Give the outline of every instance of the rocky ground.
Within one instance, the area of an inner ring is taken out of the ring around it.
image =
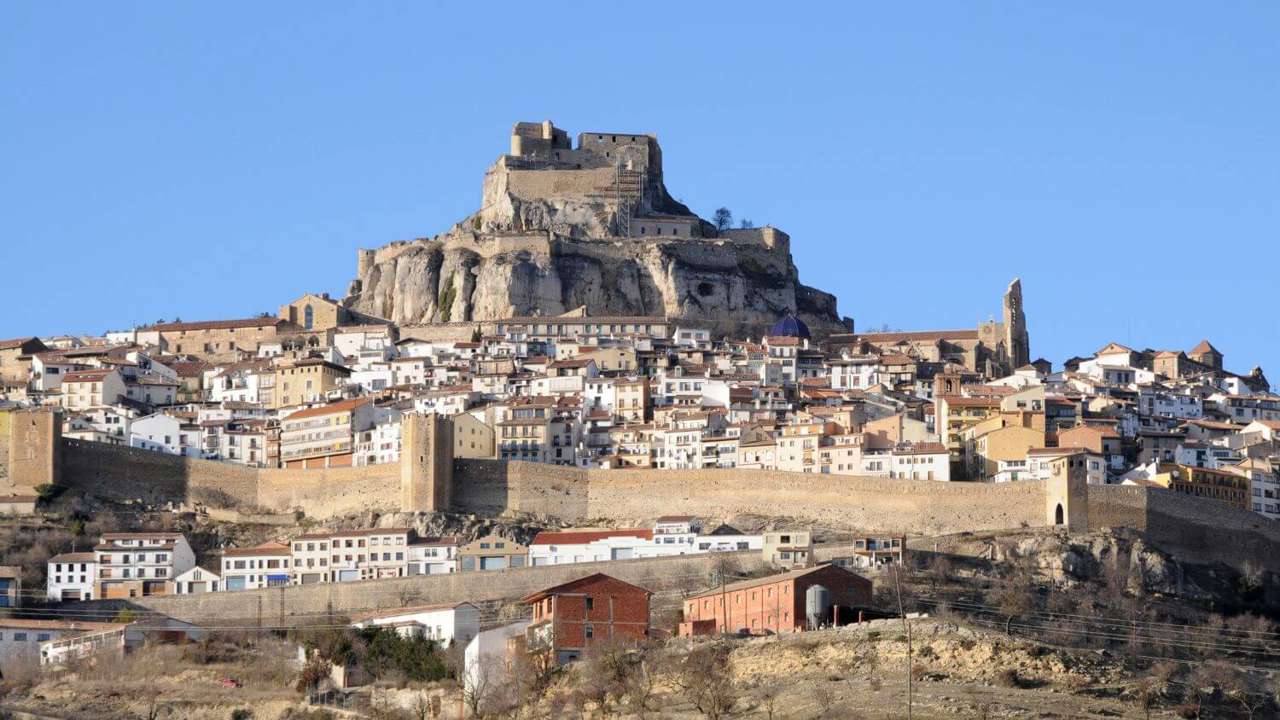
[[[967,628],[930,619],[912,620],[913,718],[1115,718],[1143,716],[1129,688],[1131,679],[1120,660],[1106,653],[1064,651],[985,630]],[[87,668],[15,682],[0,700],[0,708],[48,717],[123,720],[137,718],[186,718],[206,720],[245,717],[267,720],[300,717],[300,696],[292,690],[295,668],[287,642],[268,640],[242,655],[201,664],[177,647],[154,647],[108,667]],[[842,628],[790,636],[728,640],[731,703],[724,717],[770,718],[785,718],[864,718],[874,720],[906,717],[907,641],[901,620],[883,620]],[[520,717],[639,717],[636,707],[623,700],[610,700],[605,710],[590,700],[571,699],[583,679],[574,671],[559,678],[540,703],[525,709]],[[706,718],[671,674],[658,677],[645,714],[651,717]],[[710,641],[671,640],[664,649],[660,673],[678,673],[682,657]],[[360,717],[408,718],[391,710],[366,710]],[[1172,717],[1171,707],[1155,710],[1152,717]],[[239,679],[243,687],[224,686],[223,678]],[[252,710],[252,715],[232,716],[236,710]]]
[[[0,697],[0,718],[6,711],[30,713],[40,718],[121,720],[148,719],[227,720],[236,709],[253,711],[246,718],[291,718],[299,704],[300,695],[292,687],[296,673],[291,646],[281,640],[261,639],[251,651],[207,663],[199,661],[179,646],[154,646],[120,660],[53,673],[33,671],[7,679]],[[241,686],[223,681],[234,678]]]
[[[778,637],[673,639],[649,647],[623,674],[631,679],[643,672],[653,680],[641,703],[626,682],[602,688],[598,676],[606,661],[591,657],[554,676],[544,692],[519,694],[520,709],[494,704],[488,717],[501,718],[853,718],[885,720],[907,717],[909,673],[912,718],[1185,718],[1199,700],[1204,718],[1248,718],[1229,683],[1206,686],[1193,669],[1204,660],[1177,665],[1151,689],[1150,716],[1143,707],[1143,683],[1154,674],[1149,666],[1133,670],[1125,653],[1106,649],[1070,649],[1029,636],[948,616],[909,619],[910,633],[901,619],[873,621],[857,625]],[[447,681],[409,691],[366,688],[359,693],[359,712],[309,715],[294,687],[298,670],[292,644],[282,639],[252,637],[226,651],[203,656],[195,647],[152,646],[119,662],[11,677],[0,687],[0,712],[21,711],[39,718],[169,719],[173,718],[285,720],[347,716],[397,720],[417,717],[410,707],[397,709],[369,698],[418,693],[444,695],[444,717],[455,717],[461,699]],[[719,700],[714,712],[706,702],[707,685],[690,686],[694,656],[710,652],[721,653]],[[1250,674],[1251,702],[1258,706],[1254,718],[1273,717],[1278,708],[1267,694],[1276,692],[1275,668]],[[1257,667],[1257,662],[1226,653],[1222,656],[1238,667]],[[223,682],[230,677],[240,682],[239,688]]]
[[[1121,697],[1127,674],[1115,659],[1093,653],[1075,653],[1049,649],[1032,642],[930,620],[912,621],[913,678],[912,709],[914,718],[1028,718],[1051,717],[1091,718],[1137,716],[1133,702]],[[776,718],[854,717],[871,719],[907,717],[907,641],[902,621],[886,620],[802,635],[733,641],[730,663],[733,678],[742,695],[736,706],[744,717],[768,717],[766,698],[771,687],[779,692],[774,704]],[[676,694],[663,696],[671,717],[699,717],[699,713]]]

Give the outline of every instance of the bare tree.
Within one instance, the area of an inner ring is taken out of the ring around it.
[[[1249,720],[1253,719],[1256,712],[1270,702],[1269,698],[1263,693],[1251,693],[1248,686],[1247,677],[1244,672],[1234,666],[1228,665],[1229,671],[1224,671],[1219,674],[1218,681],[1219,687],[1224,697],[1233,701],[1240,705],[1247,715]]]
[[[814,689],[812,694],[818,709],[817,718],[826,718],[830,716],[831,710],[835,699],[834,694],[830,687],[826,685],[820,685]]]
[[[1276,628],[1275,623],[1264,617],[1250,613],[1244,613],[1233,617],[1226,621],[1226,626],[1233,634],[1239,635],[1239,643],[1259,652],[1269,652],[1270,638],[1274,635]]]
[[[946,585],[950,580],[951,576],[954,571],[954,567],[952,561],[947,556],[939,554],[934,556],[928,567],[927,577],[932,591],[936,592],[940,586]]]
[[[486,713],[491,697],[496,694],[499,681],[496,670],[489,663],[481,663],[478,659],[467,663],[464,648],[459,644],[454,644],[445,652],[445,662],[450,675],[466,709],[471,716],[478,717]]]
[[[1131,690],[1148,720],[1150,719],[1151,711],[1158,701],[1167,691],[1179,668],[1176,663],[1169,661],[1161,661],[1153,665],[1146,674],[1135,679],[1131,686]]]
[[[410,710],[414,720],[427,720],[438,717],[442,710],[439,696],[430,695],[425,692],[419,692],[415,698]]]
[[[1150,720],[1152,710],[1160,693],[1157,680],[1148,674],[1133,679],[1130,686],[1131,691],[1144,713],[1146,720]]]
[[[681,667],[679,683],[686,698],[709,720],[718,720],[732,711],[737,702],[738,696],[729,672],[729,647],[721,642],[694,648],[684,660]]]
[[[607,714],[611,700],[623,698],[625,691],[627,679],[633,665],[627,647],[615,638],[592,644],[587,650],[577,667],[579,678],[579,688],[584,697],[595,704],[600,712]]]
[[[1189,678],[1189,682],[1196,697],[1196,717],[1203,717],[1203,706],[1206,699],[1212,700],[1218,692],[1227,693],[1229,688],[1235,688],[1242,684],[1239,670],[1231,664],[1217,660],[1211,660],[1196,667]]]
[[[732,213],[727,207],[721,207],[714,212],[713,221],[717,231],[723,231],[732,227],[733,218]]]
[[[1008,567],[1008,574],[1001,579],[994,592],[992,599],[1006,619],[1005,625],[1006,633],[1011,632],[1012,622],[1016,617],[1023,616],[1035,610],[1038,594],[1035,579],[1035,570],[1029,558],[1013,556],[1011,552]]]
[[[159,699],[159,690],[153,690],[146,693],[143,703],[143,710],[142,715],[148,720],[156,720],[163,709],[163,705]]]
[[[779,683],[772,681],[766,681],[756,688],[753,694],[758,707],[764,710],[767,720],[773,720],[774,718],[776,704],[781,693],[782,687]]]
[[[625,679],[623,692],[630,710],[643,720],[647,713],[658,683],[663,656],[660,652],[654,649],[649,649],[633,666]]]

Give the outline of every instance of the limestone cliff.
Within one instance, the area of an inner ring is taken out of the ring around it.
[[[662,183],[660,150],[652,136],[583,133],[574,149],[562,131],[549,124],[520,123],[512,134],[512,154],[503,156],[486,172],[481,209],[442,235],[361,251],[357,276],[345,303],[357,311],[403,323],[475,321],[520,316],[554,316],[585,306],[588,315],[652,315],[683,318],[724,331],[756,331],[790,312],[802,317],[816,332],[844,330],[834,296],[800,284],[785,232],[771,228],[719,231],[670,197]]]

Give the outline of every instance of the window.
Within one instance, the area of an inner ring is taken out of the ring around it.
[[[593,610],[594,606],[594,598],[589,596],[585,598],[585,602],[586,610],[589,611]]]
[[[584,626],[584,633],[586,639],[592,639],[594,636],[593,627],[589,624]]]

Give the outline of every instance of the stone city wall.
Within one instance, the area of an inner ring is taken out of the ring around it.
[[[68,439],[64,441],[62,484],[115,501],[142,500],[151,503],[204,503],[215,507],[264,508],[277,511],[304,510],[309,516],[321,518],[372,509],[395,510],[399,508],[400,464],[320,469],[262,469],[231,463],[196,459],[107,444]]]
[[[10,437],[13,412],[0,412],[0,494],[14,494],[9,481]]]
[[[588,470],[538,463],[480,459],[457,459],[454,464],[453,506],[455,510],[483,515],[500,515],[508,512],[563,520],[567,522],[580,522],[588,517]]]
[[[61,484],[116,501],[142,500],[151,503],[178,503],[195,501],[220,506],[257,506],[258,470],[244,465],[197,459],[102,443],[69,439],[63,439]]]
[[[780,516],[794,522],[868,531],[932,535],[1043,526],[1046,522],[1044,483],[1031,482],[992,484],[937,482],[748,470],[587,470],[545,464],[491,460],[458,460],[453,463],[452,498],[447,498],[445,470],[430,462],[411,467],[407,478],[400,464],[324,469],[263,469],[63,438],[60,480],[64,485],[118,501],[202,503],[213,507],[286,511],[300,509],[313,519],[371,510],[425,510],[429,507],[403,507],[403,497],[436,497],[456,511],[490,516],[518,513],[575,524],[643,522],[664,514],[691,514],[713,522],[743,515]],[[1238,565],[1244,557],[1263,558],[1268,567],[1280,568],[1270,549],[1280,544],[1280,526],[1258,515],[1220,503],[1163,490],[1120,486],[1089,486],[1087,502],[1090,528],[1127,527],[1146,532],[1154,542],[1204,558]],[[413,486],[428,481],[436,490],[415,496]]]
[[[1043,483],[1029,482],[998,484],[951,483],[751,470],[586,470],[535,463],[459,459],[455,464],[455,510],[493,515],[509,511],[577,523],[598,520],[635,522],[667,514],[690,514],[709,519],[727,519],[741,514],[784,515],[795,520],[874,531],[906,531],[929,534],[1036,526],[1045,523]]]
[[[317,469],[262,469],[258,471],[257,505],[267,510],[284,511],[300,509],[312,518],[324,518],[362,512],[366,510],[391,511],[400,509],[401,466],[397,463],[376,465]]]
[[[1221,562],[1240,569],[1246,561],[1280,573],[1280,559],[1274,551],[1280,544],[1280,524],[1252,512],[1209,499],[1195,497],[1163,489],[1126,486],[1090,486],[1089,506],[1091,527],[1128,527],[1144,532],[1147,537],[1161,548],[1197,562]]]
[[[357,611],[472,601],[516,599],[532,592],[600,572],[657,592],[690,587],[706,587],[712,571],[726,556],[734,559],[740,573],[756,572],[764,567],[760,552],[742,552],[612,561],[422,576],[358,582],[286,586],[261,590],[222,592],[180,596],[153,596],[124,601],[102,601],[77,604],[79,609],[105,609],[127,604],[190,622],[239,621],[267,625],[299,624]]]

